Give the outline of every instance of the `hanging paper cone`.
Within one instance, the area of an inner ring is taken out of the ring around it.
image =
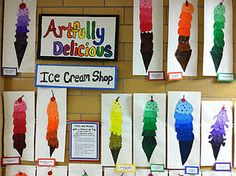
[[[226,20],[224,15],[226,10],[224,5],[222,4],[224,3],[221,3],[215,7],[214,10],[214,27],[213,25],[214,30],[213,34],[214,38],[214,46],[213,46],[211,51],[210,51],[216,72],[218,72],[219,66],[220,68],[221,61],[223,57],[223,51],[225,43],[224,40],[224,32],[223,30],[225,26],[225,20]]]
[[[145,136],[142,142],[142,147],[146,155],[148,162],[150,161],[152,155],[157,144],[155,137],[151,136]]]
[[[24,57],[25,52],[28,44],[27,39],[27,34],[29,31],[27,27],[29,26],[30,19],[29,18],[29,12],[28,8],[27,8],[25,3],[22,0],[22,2],[19,6],[18,12],[17,16],[18,16],[16,27],[16,36],[15,34],[16,41],[14,42],[16,55],[17,56],[18,68],[20,68],[22,61]]]
[[[57,136],[57,132],[59,124],[59,117],[58,108],[55,96],[54,95],[53,90],[52,93],[52,97],[50,98],[50,102],[48,104],[47,108],[48,120],[47,131],[46,138],[48,142],[48,144],[50,151],[50,158],[55,150],[55,149],[59,147],[59,142]]]
[[[152,43],[153,37],[153,33],[141,33],[141,47],[140,51],[142,55],[143,61],[145,68],[146,72],[147,71],[149,66],[152,59],[153,53],[153,41]]]
[[[50,147],[50,157],[51,157],[53,153],[56,148],[51,146]]]
[[[143,130],[142,134],[143,138],[142,143],[142,147],[147,158],[148,162],[149,162],[157,144],[156,139],[156,134],[155,130],[157,130],[156,122],[157,120],[157,116],[158,106],[156,102],[154,101],[152,96],[151,95],[151,100],[148,101],[145,105],[143,116]]]
[[[111,132],[109,140],[109,146],[113,159],[114,163],[116,164],[117,162],[119,153],[122,147],[122,109],[121,105],[119,101],[119,96],[117,99],[113,100],[112,105],[112,106],[110,114],[110,132]]]
[[[193,50],[186,51],[182,51],[177,49],[177,50],[175,54],[176,57],[183,70],[185,71],[190,60],[191,55],[192,51]]]
[[[17,56],[18,68],[20,68],[24,55],[28,44],[26,42],[25,44],[20,42],[14,42],[16,52]]]
[[[186,101],[184,97],[181,99],[180,99],[176,105],[174,116],[175,120],[175,130],[177,133],[177,139],[179,142],[179,147],[182,164],[183,166],[187,160],[191,152],[192,147],[194,140],[193,127],[192,120],[193,122],[193,117],[191,113],[193,112],[193,108],[191,104],[187,101]]]
[[[182,68],[185,73],[188,64],[190,60],[192,52],[192,50],[190,46],[189,41],[191,29],[192,15],[194,11],[194,7],[192,3],[186,2],[188,3],[183,3],[181,13],[179,17],[178,28],[178,32],[179,36],[178,41],[179,42],[178,47],[175,53],[175,56]]]
[[[26,132],[26,114],[27,106],[25,102],[22,98],[24,97],[22,95],[21,97],[17,99],[14,103],[13,121],[13,127],[14,125],[13,132],[13,137],[12,135],[13,142],[13,146],[17,151],[22,158],[23,153],[23,149],[26,148],[25,136]]]
[[[140,33],[141,43],[140,50],[145,68],[146,72],[148,71],[149,66],[152,59],[153,53],[153,42],[152,23],[152,0],[140,0],[139,10],[140,10],[139,18],[140,20]]]
[[[115,164],[117,163],[117,158],[118,160],[119,153],[121,149],[121,147],[117,148],[110,149],[110,150],[112,154],[113,159]]]
[[[229,128],[228,127],[227,123],[229,122],[226,110],[224,106],[220,111],[215,117],[216,118],[216,122],[211,126],[212,130],[210,133],[211,134],[207,137],[211,140],[208,142],[212,145],[213,154],[216,161],[221,147],[222,146],[220,145],[225,146],[225,142],[226,138],[225,139],[226,133],[226,132],[225,128]]]
[[[192,148],[193,143],[193,139],[192,141],[179,141],[179,145],[181,156],[182,165],[184,165],[187,160]]]

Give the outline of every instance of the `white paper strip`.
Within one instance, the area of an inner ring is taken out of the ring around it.
[[[59,124],[57,132],[57,137],[59,145],[54,151],[51,157],[51,158],[55,158],[57,162],[64,162],[65,148],[66,127],[67,109],[67,98],[66,100],[67,93],[67,89],[61,88],[56,88],[58,89],[52,88],[53,89],[45,88],[38,88],[37,100],[36,125],[36,156],[35,161],[39,158],[50,158],[50,148],[48,145],[48,141],[46,138],[48,122],[48,116],[47,109],[48,105],[51,100],[51,97],[53,97],[52,92],[53,91],[55,98],[56,103],[57,101],[57,106],[59,117]]]
[[[37,0],[31,1],[33,0],[24,0],[26,8],[21,11],[19,6],[22,2],[22,0],[5,0],[4,17],[3,42],[3,62],[2,67],[8,67],[17,68],[19,72],[34,72],[35,66],[35,43],[36,23],[36,10]],[[20,54],[24,49],[21,44],[15,41],[21,41],[25,34],[21,34],[23,30],[24,32],[26,27],[28,31],[26,34],[28,38],[26,39],[27,45],[23,57],[22,62],[19,68],[18,65],[17,53],[19,54],[18,56],[20,59]],[[28,25],[26,20],[27,16],[27,13],[25,9],[28,8],[29,13],[29,18],[30,20]],[[18,50],[16,53],[15,45]],[[17,15],[19,12],[19,18]],[[20,28],[22,29],[17,29],[17,27]]]
[[[169,29],[168,44],[167,71],[168,73],[175,72],[183,72],[183,76],[197,76],[197,72],[198,52],[198,5],[197,0],[192,0],[188,3],[192,3],[194,7],[194,12],[192,15],[191,27],[190,34],[189,44],[192,50],[191,56],[185,71],[182,68],[175,55],[179,43],[178,40],[179,36],[178,31],[178,24],[180,20],[180,16],[182,7],[186,0],[169,0]]]
[[[206,76],[217,76],[213,60],[210,52],[212,49],[214,45],[214,34],[213,36],[214,30],[213,26],[214,24],[214,8],[218,5],[220,4],[221,0],[205,0],[204,3],[204,45],[203,66],[203,75]],[[223,28],[225,45],[223,49],[223,56],[217,73],[233,73],[233,9],[232,0],[227,0],[222,3],[225,7],[225,26],[224,30]]]
[[[152,58],[150,64],[148,68],[148,71],[163,71],[163,0],[151,0],[153,5],[148,7],[151,8],[152,6],[152,19],[153,47],[153,53]],[[133,35],[133,75],[147,75],[148,73],[145,68],[142,55],[140,51],[141,47],[141,42],[140,21],[140,0],[134,0],[134,14]]]

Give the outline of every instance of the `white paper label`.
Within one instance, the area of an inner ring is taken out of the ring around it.
[[[13,158],[15,157],[3,157],[2,160],[2,165],[15,165],[20,164],[20,158],[18,157]]]
[[[185,169],[185,174],[196,175],[200,174],[199,173],[199,167],[195,166],[186,166]]]
[[[116,172],[130,172],[134,173],[136,170],[136,166],[134,165],[130,165],[132,164],[128,165],[130,164],[124,164],[120,165],[116,165]]]
[[[234,80],[234,74],[232,73],[219,73],[218,76],[218,81],[227,82],[235,81]]]
[[[215,171],[231,171],[231,163],[215,163],[215,169],[214,167]]]
[[[3,70],[3,76],[16,76],[17,74],[17,68],[10,68],[4,67],[2,68]]]
[[[159,71],[161,72],[157,71],[156,72],[154,71],[147,73],[149,74],[148,78],[150,79],[148,80],[164,80],[165,79],[164,72]]]
[[[38,166],[55,166],[55,159],[38,159]]]
[[[183,73],[180,72],[176,73],[169,73],[169,74],[168,77],[169,75],[169,80],[179,80],[183,79],[182,74]]]
[[[151,172],[164,172],[164,165],[162,164],[151,164]]]

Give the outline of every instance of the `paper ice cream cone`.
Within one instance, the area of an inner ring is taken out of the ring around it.
[[[181,157],[182,165],[184,165],[187,160],[192,148],[193,143],[193,139],[192,141],[179,141],[179,145]]]
[[[56,148],[52,146],[49,146],[50,150],[50,158],[52,156],[54,151]]]
[[[118,160],[119,153],[121,149],[121,147],[116,148],[110,149],[110,150],[112,154],[113,159],[115,164],[117,163],[117,158]]]

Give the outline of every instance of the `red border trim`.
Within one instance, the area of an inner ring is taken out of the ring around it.
[[[169,72],[168,75],[168,80],[171,81],[182,80],[183,78],[183,73],[181,72]],[[181,78],[174,79],[170,79],[170,75],[172,74],[181,74]]]
[[[21,158],[19,157],[1,157],[1,164],[2,166],[11,165],[21,165]],[[3,163],[3,159],[7,158],[5,159],[9,158],[13,158],[18,159],[18,163],[4,164]]]

